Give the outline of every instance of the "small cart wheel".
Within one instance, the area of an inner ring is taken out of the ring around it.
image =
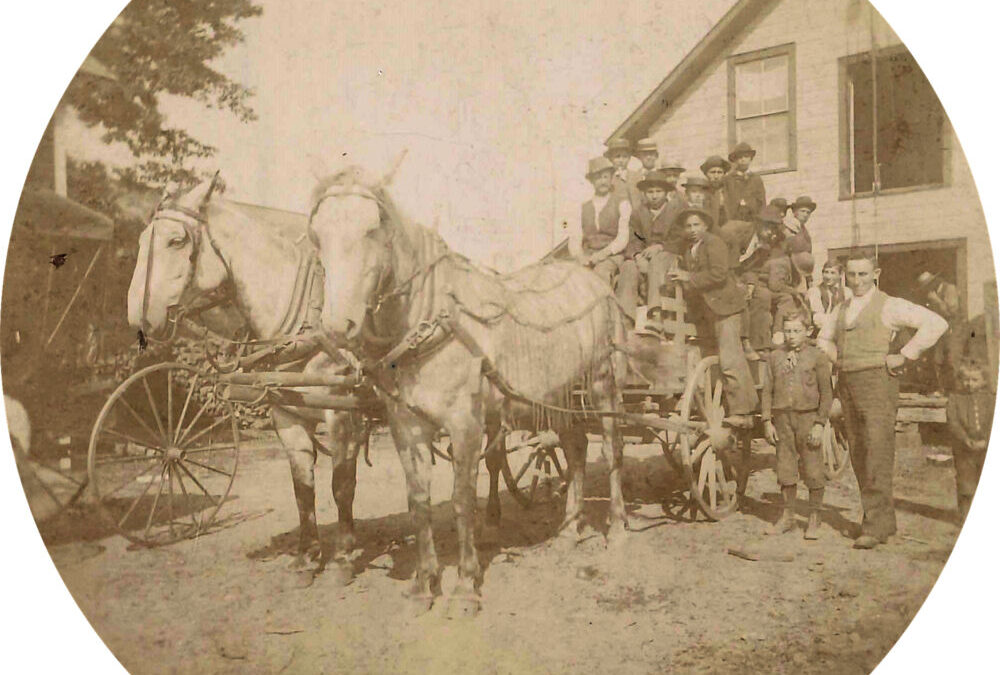
[[[718,366],[718,356],[711,356],[700,360],[688,379],[680,404],[681,422],[693,432],[679,434],[681,460],[690,486],[689,498],[711,521],[721,520],[736,511],[739,499],[738,474],[733,462],[735,438],[724,429],[723,422],[726,416],[721,380],[712,377],[712,368]]]
[[[209,528],[230,492],[238,464],[239,428],[231,402],[216,396],[212,380],[193,367],[178,363],[163,363],[143,368],[124,381],[106,402],[97,419],[91,437],[88,456],[88,474],[93,497],[106,520],[125,537],[140,546],[158,546],[197,536]]]
[[[824,473],[827,480],[834,480],[842,476],[850,461],[849,444],[841,424],[828,420],[824,429],[821,446],[823,451],[824,467]]]
[[[558,486],[555,491],[561,491],[565,486],[565,463],[560,457],[557,448],[540,444],[529,439],[519,446],[511,442],[515,432],[506,436],[502,444],[503,460],[501,467],[501,472],[509,493],[521,507],[528,509],[537,501],[540,485],[545,485],[549,493],[553,492],[552,485],[554,480]],[[514,468],[510,465],[513,460]]]

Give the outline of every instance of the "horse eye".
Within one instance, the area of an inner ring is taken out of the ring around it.
[[[183,247],[187,240],[186,235],[181,237],[177,237],[171,238],[168,242],[168,246],[172,248],[179,248]]]

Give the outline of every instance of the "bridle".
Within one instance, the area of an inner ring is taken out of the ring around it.
[[[160,342],[171,342],[176,335],[179,326],[185,318],[199,315],[210,309],[217,307],[231,300],[229,289],[224,285],[216,289],[201,292],[191,295],[192,283],[197,272],[202,240],[206,239],[227,271],[227,279],[231,279],[231,271],[229,266],[208,230],[208,220],[199,212],[173,203],[161,203],[152,215],[149,226],[150,234],[146,262],[146,269],[141,317],[141,324],[146,325],[151,292],[152,273],[154,260],[155,223],[159,220],[167,220],[179,223],[192,243],[192,250],[189,258],[190,264],[181,294],[179,302],[167,308],[167,322],[171,325],[166,339],[157,340],[147,336],[150,340]]]

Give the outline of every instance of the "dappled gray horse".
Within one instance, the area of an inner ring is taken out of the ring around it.
[[[459,547],[458,582],[448,602],[451,613],[475,613],[480,607],[481,570],[474,543],[476,478],[484,431],[488,429],[487,464],[496,464],[495,438],[499,426],[556,430],[567,458],[569,483],[562,533],[575,542],[582,514],[587,441],[582,422],[568,412],[575,385],[583,382],[592,408],[612,414],[622,410],[621,390],[625,373],[623,316],[609,288],[593,273],[573,263],[558,262],[536,265],[506,277],[481,269],[448,249],[435,233],[406,219],[382,183],[354,166],[321,181],[315,191],[310,226],[326,271],[323,324],[332,346],[349,348],[360,359],[387,407],[388,421],[406,474],[409,506],[416,527],[420,561],[412,594],[419,609],[429,608],[439,590],[439,567],[432,537],[429,490],[430,442],[439,429],[449,434],[453,448],[454,506]],[[612,417],[602,415],[603,451],[610,468],[610,541],[621,541],[628,526],[621,489],[622,441]]]
[[[274,226],[253,220],[222,199],[212,197],[215,179],[160,205],[140,237],[138,258],[128,294],[128,323],[154,338],[169,333],[180,312],[194,313],[223,299],[232,302],[247,322],[254,338],[276,342],[289,337],[288,347],[277,357],[285,368],[307,372],[346,372],[351,367],[342,354],[326,354],[308,339],[309,327],[316,328],[322,297],[322,271],[311,245],[304,246],[277,232]],[[314,467],[318,449],[333,459],[332,492],[337,505],[340,529],[333,558],[333,570],[345,581],[350,580],[351,566],[346,555],[354,546],[353,503],[356,483],[356,462],[363,439],[362,420],[355,413],[271,406],[271,417],[289,460],[300,525],[298,554],[294,565],[304,571],[302,582],[307,585],[324,564],[316,520]],[[327,445],[316,441],[316,425],[325,419],[330,434]]]

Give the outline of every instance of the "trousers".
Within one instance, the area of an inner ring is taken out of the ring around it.
[[[838,392],[843,408],[845,426],[853,468],[860,490],[863,510],[862,533],[884,540],[896,532],[896,518],[893,499],[893,480],[895,457],[895,427],[899,388],[898,381],[884,366],[839,374]]]
[[[824,465],[821,446],[811,446],[808,442],[809,433],[816,420],[816,411],[775,410],[774,415],[774,424],[778,439],[776,450],[776,470],[778,483],[782,486],[796,486],[801,473],[802,480],[810,490],[825,487]]]
[[[703,336],[709,334],[714,338],[716,351],[719,357],[720,368],[728,413],[736,415],[752,414],[758,407],[758,398],[753,378],[741,344],[741,317],[739,313],[724,317],[719,317],[706,309],[705,314],[698,317],[698,333]]]
[[[648,260],[648,267],[647,278],[648,282],[647,303],[650,308],[661,308],[662,295],[668,272],[678,259],[677,255],[669,251],[663,250],[652,255]]]
[[[614,287],[616,296],[626,314],[634,321],[638,302],[639,271],[635,261],[630,259],[626,260],[622,254],[617,254],[608,257],[595,265],[592,269],[597,274],[610,286]],[[613,280],[617,272],[617,281]]]

